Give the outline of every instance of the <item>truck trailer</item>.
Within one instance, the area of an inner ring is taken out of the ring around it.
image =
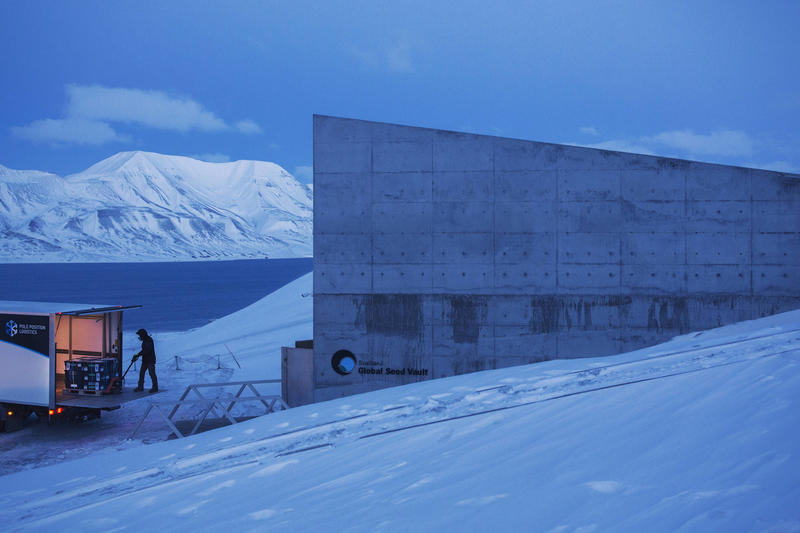
[[[0,431],[12,431],[22,427],[27,417],[33,413],[50,423],[63,419],[86,419],[99,417],[102,410],[116,410],[124,403],[137,398],[131,390],[122,388],[122,335],[123,311],[142,307],[15,301],[0,301]],[[79,375],[82,379],[79,384],[74,377]]]

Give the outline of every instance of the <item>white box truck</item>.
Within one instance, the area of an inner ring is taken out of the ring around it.
[[[138,308],[142,306],[117,306],[15,301],[0,301],[0,410],[0,431],[11,431],[20,428],[31,412],[51,423],[59,419],[89,418],[98,417],[101,411],[117,409],[125,402],[136,398],[131,389],[117,388],[113,394],[105,394],[101,391],[77,391],[65,390],[65,362],[93,358],[117,358],[116,369],[122,369],[122,316],[124,310]]]

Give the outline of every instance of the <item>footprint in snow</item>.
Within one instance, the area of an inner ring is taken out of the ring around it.
[[[196,494],[202,497],[207,497],[222,489],[231,487],[235,485],[235,480],[227,480],[212,487],[206,489]]]
[[[603,480],[599,481],[592,481],[584,483],[585,486],[596,492],[604,494],[613,494],[621,492],[624,488],[622,484],[616,481],[608,480]]]
[[[179,510],[177,514],[180,515],[192,514],[198,511],[202,507],[213,500],[207,499],[195,503],[189,506],[183,508]]]
[[[508,494],[504,493],[499,494],[486,496],[470,498],[461,500],[454,505],[458,506],[483,506],[488,505],[494,502],[508,497]]]
[[[272,474],[276,473],[291,465],[300,462],[296,459],[286,461],[269,465],[257,471],[249,476],[251,478],[268,476]]]
[[[265,509],[254,512],[248,514],[249,517],[254,520],[262,520],[267,519],[275,515],[276,511],[269,509]]]

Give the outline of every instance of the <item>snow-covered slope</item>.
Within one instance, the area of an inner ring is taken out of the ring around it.
[[[217,259],[309,256],[311,252],[312,199],[310,190],[276,164],[258,161],[239,161],[228,163],[211,163],[180,156],[170,156],[145,152],[123,152],[97,163],[83,172],[63,178],[35,171],[15,171],[0,167],[0,262],[49,261],[124,261]]]
[[[675,338],[659,346],[612,357],[554,361],[430,381],[292,409],[184,439],[143,446],[140,440],[123,441],[135,419],[121,413],[145,409],[147,399],[129,404],[100,421],[73,428],[39,427],[3,437],[1,462],[13,457],[48,466],[0,477],[0,523],[8,530],[125,530],[147,526],[158,530],[341,531],[636,531],[798,531],[800,527],[800,429],[797,416],[800,405],[800,311]],[[241,312],[194,331],[155,339],[162,355],[186,347],[185,353],[212,354],[226,343],[239,354],[242,370],[228,370],[233,377],[274,367],[275,348],[311,330],[310,274]],[[169,358],[158,369],[173,389],[182,371],[171,370]],[[194,375],[217,379],[216,358]],[[248,332],[270,348],[260,351],[246,340]],[[275,330],[265,324],[264,315],[275,316]],[[143,430],[149,441],[156,432],[155,425]]]

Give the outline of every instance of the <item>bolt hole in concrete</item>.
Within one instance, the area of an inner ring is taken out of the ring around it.
[[[357,362],[353,353],[348,350],[339,350],[332,356],[331,364],[334,371],[341,375],[348,375],[354,370]]]

